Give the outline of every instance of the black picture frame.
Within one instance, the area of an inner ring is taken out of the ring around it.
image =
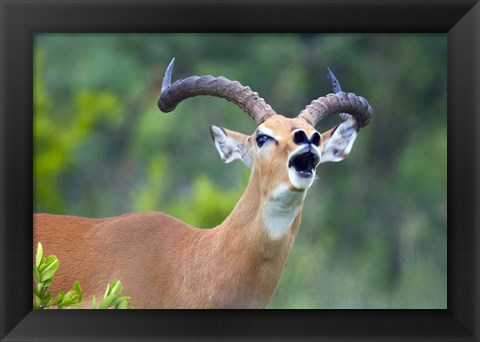
[[[479,256],[479,170],[480,18],[480,3],[471,0],[417,1],[248,1],[87,1],[0,0],[1,43],[0,156],[0,228],[1,258],[0,337],[4,341],[35,340],[218,340],[323,340],[328,341],[367,340],[480,341]],[[445,310],[237,310],[228,311],[162,310],[118,310],[112,311],[64,310],[32,311],[31,287],[33,187],[32,166],[33,137],[32,120],[33,34],[40,32],[220,32],[401,32],[405,33],[434,32],[448,33],[448,306]]]

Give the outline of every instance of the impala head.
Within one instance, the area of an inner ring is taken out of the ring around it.
[[[365,99],[352,93],[342,92],[337,80],[329,69],[329,73],[335,93],[314,100],[296,118],[288,118],[277,114],[257,93],[235,81],[231,81],[223,77],[201,76],[192,76],[171,84],[171,77],[174,60],[173,58],[164,76],[161,95],[158,100],[158,107],[163,112],[170,112],[184,99],[200,95],[208,95],[223,98],[236,104],[255,120],[258,126],[251,136],[211,125],[211,136],[220,155],[226,163],[239,159],[246,165],[259,173],[262,193],[268,194],[282,184],[294,191],[304,192],[311,186],[314,180],[317,166],[323,162],[343,160],[350,152],[360,127],[367,125],[372,114],[372,109]],[[323,134],[319,133],[314,127],[330,114],[340,114],[341,123]]]

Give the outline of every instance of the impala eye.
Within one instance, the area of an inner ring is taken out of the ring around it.
[[[256,142],[258,146],[259,147],[261,148],[268,140],[273,139],[272,137],[265,135],[258,135],[256,138]]]

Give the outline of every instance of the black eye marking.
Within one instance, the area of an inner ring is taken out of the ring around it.
[[[309,141],[307,136],[305,132],[303,130],[299,130],[294,133],[294,139],[293,137],[294,143],[298,145],[307,143]]]
[[[314,146],[319,146],[320,142],[320,137],[319,133],[315,132],[312,136],[310,140],[311,144],[316,145]]]
[[[273,138],[267,135],[262,134],[258,134],[256,138],[256,142],[258,146],[259,147],[261,148],[267,141],[273,139]]]

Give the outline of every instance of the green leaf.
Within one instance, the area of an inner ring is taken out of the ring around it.
[[[33,308],[36,309],[41,309],[40,302],[39,298],[35,298],[34,302],[33,303]]]
[[[129,302],[127,301],[131,300],[131,297],[127,296],[123,296],[121,297],[117,297],[112,304],[113,306],[117,306],[120,303],[124,301],[125,301]]]
[[[39,283],[41,278],[40,275],[39,270],[38,272],[38,267],[35,265],[33,265],[33,272],[34,278],[37,283]]]
[[[72,304],[70,300],[69,299],[65,299],[65,297],[62,302],[62,308],[67,308]]]
[[[44,262],[43,261],[38,269],[39,273],[42,273],[48,265]]]
[[[43,248],[41,243],[38,243],[36,257],[36,264],[35,264],[37,268],[39,267],[43,260]]]
[[[78,301],[81,302],[83,298],[83,294],[82,290],[78,281],[75,281],[74,284],[74,288],[76,291],[79,297]]]
[[[45,293],[48,288],[49,287],[44,286],[44,284],[43,283],[39,283],[37,287],[38,291],[40,295],[39,298],[42,298],[45,294]]]
[[[51,302],[52,296],[50,292],[48,292],[44,297],[42,300],[42,306],[45,307],[51,304]]]
[[[54,255],[49,255],[45,261],[46,264],[49,265],[55,262],[56,261],[58,261],[57,257]]]
[[[92,304],[92,309],[97,309],[97,303],[95,295],[93,295]]]
[[[40,298],[40,294],[36,288],[34,287],[33,286],[33,291],[34,295],[38,298]]]
[[[48,287],[53,283],[53,279],[50,279],[42,282],[44,286],[44,287]]]
[[[41,273],[46,269],[52,264],[59,261],[58,260],[57,257],[52,255],[53,256],[50,256],[43,261],[39,268],[39,272]]]
[[[63,299],[65,295],[64,292],[60,292],[57,296],[55,302],[58,305],[62,304]]]
[[[128,301],[124,300],[125,301],[122,301],[117,305],[116,306],[117,309],[127,309],[128,307]]]
[[[110,307],[116,297],[115,295],[111,294],[110,294],[103,300],[102,301],[99,306],[99,309],[106,309]]]
[[[59,266],[58,258],[57,260],[55,256],[55,260],[51,261],[48,265],[43,271],[41,275],[41,281],[45,281],[53,278],[54,275]]]
[[[110,290],[110,294],[114,294],[114,295],[118,296],[123,289],[123,287],[120,281],[118,280],[117,280],[113,282]]]
[[[107,288],[104,295],[104,300],[110,293],[111,283],[110,285],[110,282],[107,286]]]
[[[76,290],[72,290],[65,294],[65,295],[63,299],[63,305],[68,306],[79,303],[79,296]]]

